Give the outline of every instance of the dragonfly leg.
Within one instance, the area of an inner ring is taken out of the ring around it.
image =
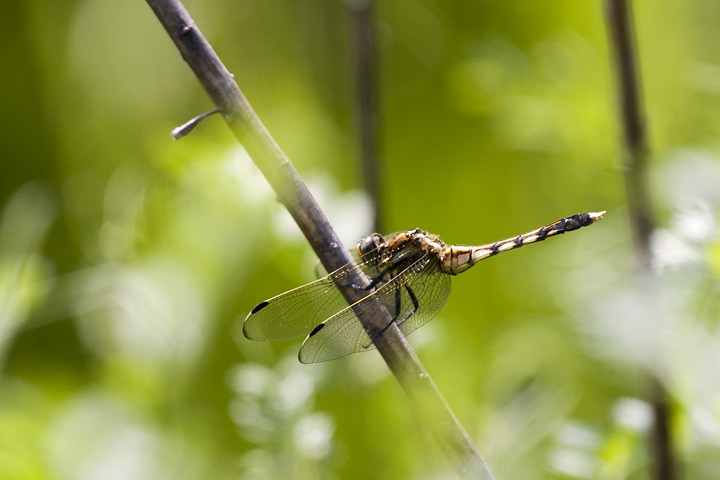
[[[399,320],[399,317],[401,313],[401,289],[396,287],[395,296],[395,311],[391,320],[374,338],[379,338],[394,322],[399,326],[409,318],[416,313],[419,308],[419,302],[415,294],[409,284],[406,281],[403,285],[411,299],[413,306],[413,310],[406,315],[403,319]],[[367,349],[374,343],[375,339],[369,344],[363,347]]]
[[[384,272],[374,278],[369,276],[370,282],[367,287],[362,287],[359,285],[352,283],[352,287],[359,290],[370,290],[376,287],[380,283],[386,283],[392,279],[392,275],[389,280],[384,278],[387,273],[388,272]]]
[[[393,317],[381,331],[376,335],[375,336],[369,344],[363,346],[364,349],[369,349],[374,344],[376,339],[382,336],[387,329],[394,323],[396,322],[396,317]]]
[[[403,320],[398,323],[402,323],[416,313],[419,308],[419,302],[413,290],[409,284],[405,281],[404,287],[408,293],[410,297],[413,304],[413,309]],[[398,295],[399,297],[399,292]]]

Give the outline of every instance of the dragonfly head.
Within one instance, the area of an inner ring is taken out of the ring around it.
[[[363,255],[372,251],[385,244],[385,240],[383,236],[377,233],[374,233],[369,236],[364,238],[358,243],[357,248],[358,255],[362,256]]]

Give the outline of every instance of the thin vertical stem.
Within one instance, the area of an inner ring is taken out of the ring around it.
[[[655,454],[654,459],[654,467],[655,477],[659,480],[672,480],[676,478],[676,471],[674,453],[672,446],[672,439],[670,425],[670,417],[671,411],[668,399],[668,394],[663,385],[653,378],[650,393],[654,419],[653,444]]]
[[[651,267],[650,237],[654,224],[647,181],[648,145],[646,123],[640,88],[639,67],[636,57],[633,22],[630,7],[625,0],[608,0],[607,5],[612,47],[615,55],[617,80],[625,147],[624,157],[626,191],[637,259],[641,270],[649,271]]]
[[[384,230],[381,208],[382,202],[382,188],[380,180],[380,170],[378,150],[376,92],[374,34],[372,15],[373,0],[347,0],[351,13],[352,35],[352,44],[354,53],[356,105],[358,114],[359,144],[365,187],[371,199],[373,206],[373,230],[379,232]]]
[[[639,65],[637,59],[631,8],[626,0],[607,0],[607,18],[611,36],[611,44],[615,58],[618,89],[625,148],[625,180],[629,214],[634,239],[637,262],[637,275],[645,277],[650,274],[652,258],[650,242],[651,233],[655,226],[647,182],[647,166],[649,154],[646,123],[639,80]],[[648,394],[653,410],[653,428],[652,432],[653,472],[656,480],[672,480],[676,478],[676,470],[670,425],[670,413],[667,389],[653,376]]]

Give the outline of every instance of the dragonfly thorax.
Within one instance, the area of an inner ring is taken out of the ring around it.
[[[357,244],[356,249],[357,253],[361,256],[376,250],[380,253],[387,251],[395,252],[413,245],[423,252],[435,253],[441,257],[446,245],[436,236],[419,229],[406,231],[389,235],[386,238],[376,232],[364,238]]]
[[[435,236],[419,229],[392,234],[385,237],[376,233],[362,239],[355,248],[360,256],[369,254],[373,255],[375,264],[380,271],[396,273],[411,265],[423,257],[433,257],[442,263],[447,250],[446,245]]]

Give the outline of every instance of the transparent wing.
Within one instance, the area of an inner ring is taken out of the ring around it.
[[[335,282],[345,285],[356,282],[350,263],[317,280],[269,299],[257,305],[247,316],[243,325],[243,333],[249,340],[266,341],[283,340],[304,337],[320,323],[348,306],[347,302],[335,286]],[[356,259],[361,271],[371,279],[379,275],[377,264],[381,259],[376,249]]]
[[[409,334],[432,319],[443,306],[450,292],[450,276],[441,272],[436,256],[425,255],[387,282],[375,290],[373,295],[383,303],[404,335]],[[368,297],[352,306],[348,306],[316,327],[304,341],[299,353],[299,360],[303,363],[312,363],[330,360],[350,354],[375,348],[374,340],[369,337],[356,315],[372,305]]]

